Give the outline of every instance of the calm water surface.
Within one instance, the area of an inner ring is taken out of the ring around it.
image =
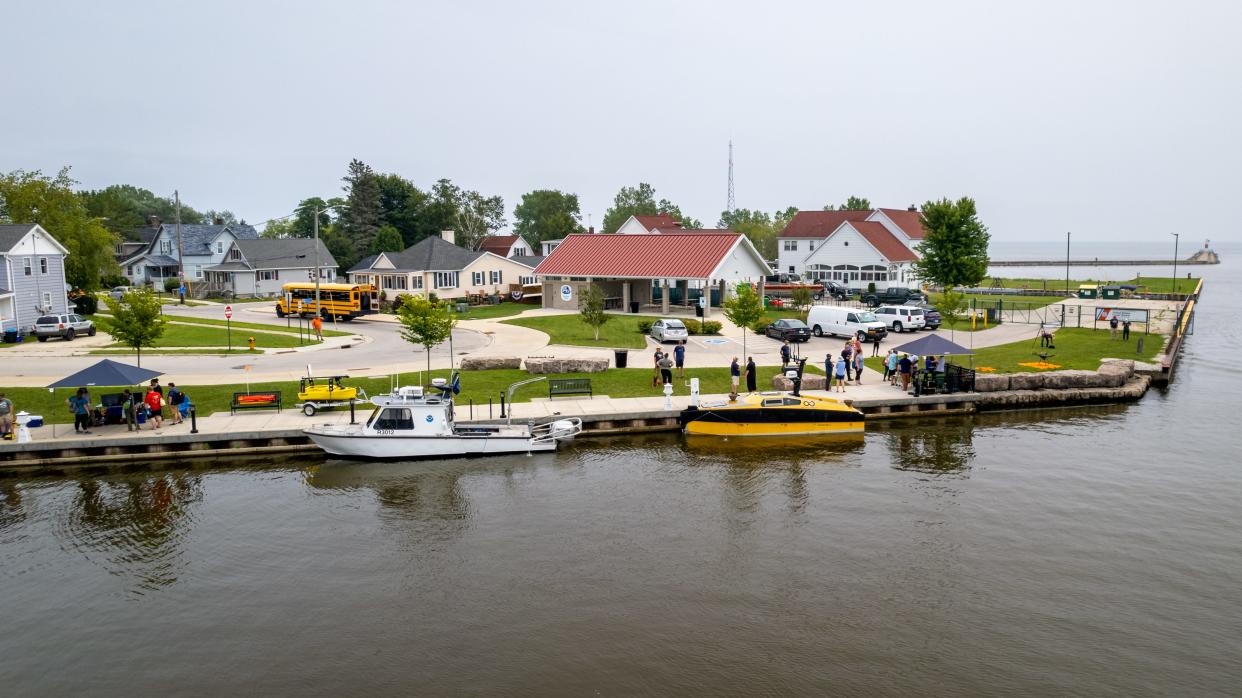
[[[701,440],[669,435],[581,441],[555,455],[407,464],[287,462],[237,468],[67,479],[0,480],[0,685],[6,695],[300,694],[539,695],[1239,695],[1242,678],[1242,470],[1235,414],[1242,388],[1232,350],[1242,343],[1242,328],[1214,319],[1212,299],[1238,298],[1238,283],[1222,265],[1175,385],[1134,405],[872,426],[864,438],[799,443]]]

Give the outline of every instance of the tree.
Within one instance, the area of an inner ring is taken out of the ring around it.
[[[427,356],[427,371],[430,376],[430,357],[431,349],[449,339],[453,328],[456,324],[456,318],[449,312],[447,303],[440,301],[434,302],[421,295],[408,295],[397,310],[398,319],[401,325],[399,332],[406,341],[423,346]]]
[[[521,201],[515,208],[514,214],[515,218],[514,232],[524,240],[532,250],[539,250],[541,241],[564,238],[566,235],[581,231],[579,201],[577,195],[562,192],[558,190],[535,190],[523,195]]]
[[[811,290],[808,286],[801,285],[794,288],[791,292],[791,301],[795,308],[802,311],[808,308],[813,303],[813,294]]]
[[[153,347],[164,332],[167,319],[162,315],[160,299],[155,296],[148,287],[131,291],[123,295],[119,301],[109,303],[112,317],[108,333],[117,341],[136,350],[137,364],[141,366],[141,347]]]
[[[823,207],[824,211],[843,210],[871,210],[872,206],[868,198],[850,195],[845,203],[839,206],[835,206],[828,204]]]
[[[348,166],[348,174],[342,179],[347,185],[343,188],[347,195],[344,209],[340,218],[341,232],[351,239],[357,249],[366,250],[370,248],[381,224],[382,210],[380,190],[377,176],[369,166],[359,160],[353,159]]]
[[[101,220],[90,215],[83,198],[72,189],[78,183],[69,176],[70,168],[64,167],[54,178],[45,176],[39,171],[28,172],[19,170],[0,176],[0,222],[40,225],[69,251],[64,261],[66,283],[88,292],[98,289],[101,276],[120,273],[113,254],[120,237],[106,228]]]
[[[456,226],[456,244],[470,250],[476,250],[483,240],[493,232],[506,224],[504,203],[501,196],[486,197],[475,191],[466,191],[461,193],[455,218]]]
[[[314,234],[314,227],[316,212],[318,210],[320,232],[322,237],[323,230],[332,224],[333,220],[330,212],[337,206],[339,211],[344,209],[345,203],[343,199],[336,198],[326,201],[319,197],[311,197],[301,201],[296,208],[294,217],[290,221],[290,237],[312,238]]]
[[[269,239],[282,239],[294,237],[293,233],[294,221],[292,218],[282,218],[268,221],[264,226],[260,234],[262,238]]]
[[[978,217],[975,202],[966,196],[955,202],[945,199],[927,202],[923,208],[925,236],[916,249],[921,258],[913,264],[919,278],[937,283],[947,291],[957,286],[974,286],[985,278],[989,261],[988,250],[990,235]]]
[[[742,282],[736,286],[736,291],[733,295],[722,302],[723,313],[727,319],[742,330],[743,336],[743,356],[746,356],[746,336],[750,331],[751,326],[763,316],[764,310],[762,298],[758,294],[755,288],[750,283]]]
[[[774,259],[777,255],[777,237],[797,211],[796,207],[788,207],[783,211],[779,211],[772,215],[758,210],[740,209],[722,212],[717,225],[722,228],[727,228],[743,234],[747,237],[765,259]]]
[[[337,226],[334,224],[325,229],[321,227],[320,234],[321,240],[336,261],[342,275],[356,264],[362,258],[352,240],[337,230]]]
[[[614,233],[631,215],[655,215],[662,212],[667,213],[673,218],[681,223],[683,228],[690,229],[703,227],[701,222],[683,215],[679,207],[666,199],[655,200],[655,189],[649,183],[642,182],[636,187],[622,187],[614,198],[613,206],[606,211],[601,230],[607,233]]]
[[[175,217],[175,208],[172,195],[161,197],[148,190],[131,185],[111,185],[103,189],[79,192],[85,203],[88,214],[101,220],[106,228],[129,239],[138,239],[137,232],[147,226],[149,216],[157,216],[163,222],[172,222]],[[183,223],[206,223],[205,215],[200,213],[183,201],[181,207],[181,219]]]
[[[372,244],[370,251],[371,254],[378,254],[384,252],[397,252],[406,248],[400,234],[395,227],[388,225],[384,225],[379,230]]]
[[[658,212],[669,214],[672,218],[680,223],[683,229],[700,229],[704,226],[699,220],[683,214],[679,207],[666,199],[661,199],[657,205]]]
[[[377,176],[380,193],[383,223],[394,227],[401,236],[405,247],[412,245],[426,237],[438,233],[438,229],[427,227],[426,207],[431,195],[421,190],[410,181],[396,174],[382,174]]]
[[[936,309],[941,315],[941,320],[949,326],[951,333],[951,338],[954,337],[954,326],[968,306],[966,295],[946,287],[935,304]]]
[[[235,214],[227,210],[222,210],[218,211],[209,209],[203,212],[202,216],[206,223],[213,224],[218,221],[222,224],[227,225],[232,225],[240,223]],[[240,221],[242,224],[245,221]]]
[[[583,322],[593,329],[595,341],[599,341],[600,328],[611,318],[604,309],[606,295],[601,287],[595,284],[590,284],[580,295],[580,315]]]

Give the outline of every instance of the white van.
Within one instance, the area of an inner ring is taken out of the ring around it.
[[[879,321],[871,311],[853,308],[827,305],[811,306],[806,322],[815,336],[834,335],[849,337],[857,336],[866,342],[878,337],[882,340],[887,334],[887,329],[884,323]]]
[[[878,307],[873,311],[878,319],[890,330],[897,333],[901,333],[905,331],[917,331],[925,327],[926,321],[923,308],[905,305],[896,306],[890,305]]]

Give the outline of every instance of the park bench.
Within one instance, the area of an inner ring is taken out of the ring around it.
[[[267,409],[275,407],[278,412],[282,409],[281,391],[262,391],[258,392],[233,393],[231,404],[231,415],[240,409]]]
[[[568,378],[564,379],[551,379],[548,381],[549,391],[549,398],[561,395],[587,394],[593,397],[591,379],[587,378]]]

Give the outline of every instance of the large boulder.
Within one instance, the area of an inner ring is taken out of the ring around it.
[[[975,380],[975,388],[976,392],[995,392],[1010,390],[1010,376],[1006,374],[976,373]]]
[[[1079,370],[1070,369],[1050,372],[1042,374],[1044,383],[1043,387],[1047,389],[1067,389],[1100,387],[1100,376],[1095,371]]]
[[[459,365],[462,370],[483,370],[506,369],[517,369],[521,367],[521,357],[468,356],[461,360]]]
[[[1134,362],[1129,360],[1112,360],[1102,363],[1098,371],[1101,378],[1103,387],[1120,387],[1124,385],[1134,373]]]
[[[1025,372],[1023,373],[1015,373],[1009,375],[1009,390],[1038,390],[1043,388],[1045,384],[1044,374]]]
[[[592,373],[598,373],[606,371],[609,367],[609,360],[605,358],[594,359],[580,358],[573,359],[551,358],[528,358],[525,363],[527,371],[532,374]]]
[[[801,386],[801,390],[821,390],[826,388],[826,376],[815,374],[804,374]],[[773,376],[772,380],[773,388],[780,391],[791,391],[793,388],[793,381],[785,376],[780,374]]]

